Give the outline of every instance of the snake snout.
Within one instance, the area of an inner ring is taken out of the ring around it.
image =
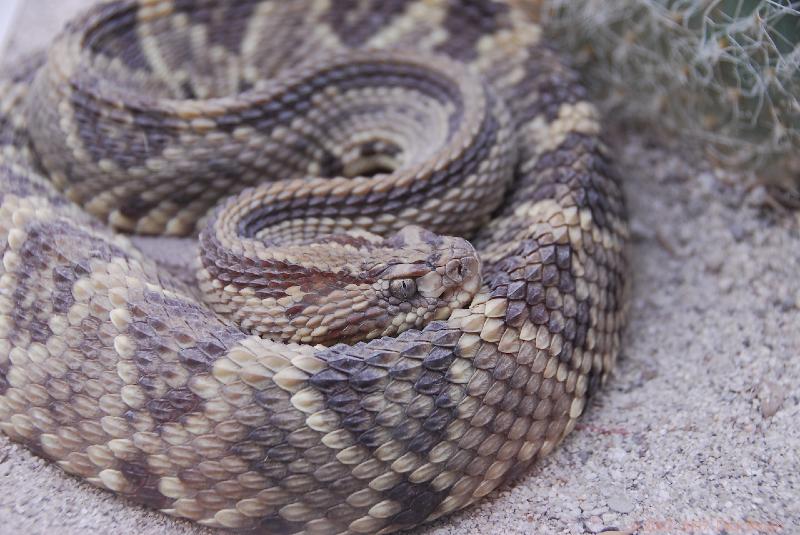
[[[451,258],[445,265],[443,281],[446,287],[470,285],[480,278],[481,267],[479,258],[473,246],[466,239],[454,237],[449,239],[448,250],[447,256]]]
[[[481,268],[479,259],[475,253],[474,255],[465,256],[459,259],[448,262],[446,269],[445,286],[461,286],[466,290],[474,293],[479,290],[481,278]]]
[[[417,280],[418,290],[425,296],[438,299],[440,303],[449,307],[459,307],[468,303],[481,287],[481,267],[479,258],[473,246],[466,240],[462,238],[445,236],[439,236],[440,243],[431,254],[430,261],[436,267],[426,275]]]

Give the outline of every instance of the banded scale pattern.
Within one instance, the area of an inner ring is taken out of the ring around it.
[[[2,76],[0,86],[0,430],[74,475],[154,508],[210,526],[256,533],[390,533],[435,519],[472,504],[549,452],[572,430],[586,403],[614,366],[625,316],[627,225],[623,197],[602,142],[597,114],[572,71],[543,43],[522,2],[483,0],[118,0],[104,2],[69,24],[50,49]],[[384,301],[402,312],[404,325],[389,337],[370,329],[362,341],[307,340],[302,320],[287,333],[260,338],[208,291],[225,291],[234,304],[253,282],[301,318],[319,317],[320,308],[347,318],[359,305],[336,292],[327,304],[314,303],[314,277],[326,278],[337,292],[352,291],[343,274],[363,281],[352,255],[380,259],[381,284],[397,291]],[[176,276],[135,247],[126,233],[200,236],[195,281]],[[292,282],[240,280],[251,264],[282,262]],[[424,318],[407,303],[427,292],[451,298]],[[338,271],[310,258],[301,247],[322,249],[345,263]],[[374,247],[385,241],[407,252],[381,255]]]

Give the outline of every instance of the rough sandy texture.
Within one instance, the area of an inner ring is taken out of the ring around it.
[[[415,532],[419,535],[560,533],[571,534],[606,532],[650,534],[677,533],[713,534],[800,533],[800,273],[800,216],[763,209],[770,199],[750,176],[719,172],[689,150],[629,129],[613,135],[629,198],[635,239],[632,252],[634,279],[632,316],[619,366],[608,386],[591,404],[579,428],[544,463],[477,506]],[[0,437],[0,533],[56,533],[63,535],[93,533],[170,535],[211,533],[139,507],[83,483]],[[44,42],[83,0],[29,0],[21,13],[17,31],[5,60]]]

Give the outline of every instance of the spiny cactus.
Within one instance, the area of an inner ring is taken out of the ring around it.
[[[728,163],[772,163],[776,156],[790,156],[800,145],[800,1],[778,0],[545,0],[542,5],[542,17],[552,37],[572,50],[589,83],[603,99],[607,109],[623,116],[642,118],[688,135],[707,140]]]

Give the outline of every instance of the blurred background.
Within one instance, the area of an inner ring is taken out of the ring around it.
[[[784,0],[546,0],[541,3],[541,15],[546,29],[563,48],[572,51],[574,60],[609,115],[624,120],[644,120],[655,126],[705,144],[711,157],[728,166],[753,168],[761,171],[762,178],[776,187],[784,187],[787,195],[795,193],[793,208],[800,207],[797,188],[800,165],[795,153],[800,143],[800,2]]]

